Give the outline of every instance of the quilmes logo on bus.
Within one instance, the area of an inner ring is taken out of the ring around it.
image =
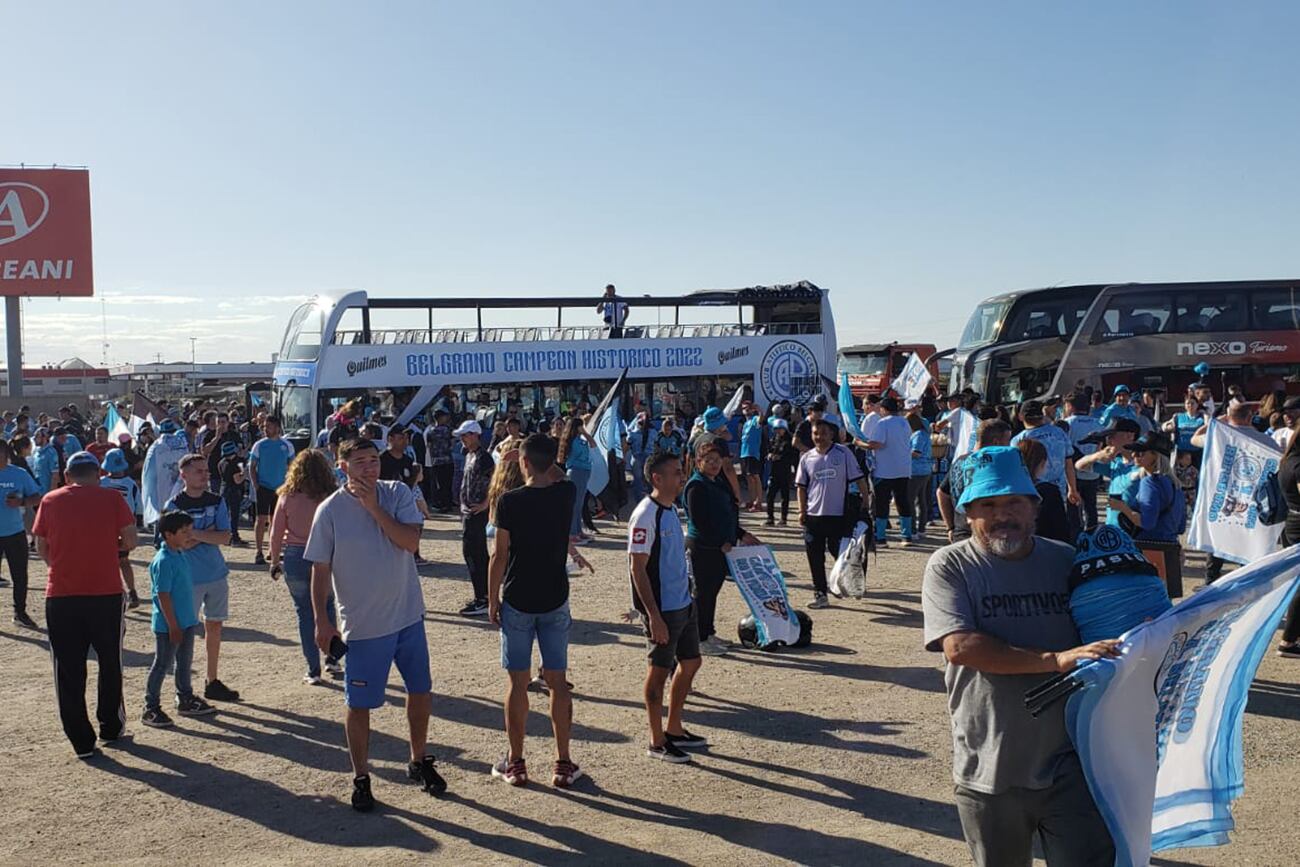
[[[786,340],[773,345],[766,354],[760,367],[759,376],[760,385],[768,400],[788,400],[795,405],[807,405],[817,393],[819,382],[819,371],[815,356],[807,347],[798,341]]]
[[[388,362],[388,356],[365,356],[358,360],[347,362],[346,369],[349,377],[355,376],[356,374],[386,367]]]

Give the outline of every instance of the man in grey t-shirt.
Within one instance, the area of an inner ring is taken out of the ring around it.
[[[431,680],[422,594],[414,561],[424,523],[410,487],[401,481],[379,481],[379,453],[372,439],[365,438],[343,441],[337,454],[347,482],[317,507],[303,558],[313,563],[312,592],[317,646],[336,657],[344,655],[330,645],[341,637],[326,615],[331,585],[337,604],[345,654],[345,729],[354,775],[352,806],[363,813],[374,807],[368,764],[370,710],[383,705],[389,672],[395,662],[405,685],[410,748],[408,776],[431,794],[440,794],[447,789],[425,744],[431,707]]]
[[[1079,661],[1115,655],[1118,642],[1106,641],[1082,646],[1070,615],[1068,579],[1075,554],[1070,546],[1033,536],[1038,497],[1017,449],[1003,446],[978,449],[963,462],[964,483],[959,502],[970,524],[971,538],[937,551],[928,562],[923,584],[924,638],[927,650],[943,652],[948,662],[945,679],[953,731],[955,796],[964,834],[978,866],[1030,865],[1034,833],[1039,834],[1048,865],[1113,865],[1115,848],[1097,811],[1065,728],[1062,703],[1034,719],[1024,707],[1025,693],[1053,673],[1069,671]]]

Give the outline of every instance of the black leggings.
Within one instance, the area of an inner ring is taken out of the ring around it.
[[[828,586],[825,559],[828,552],[833,558],[837,555],[844,532],[844,516],[816,516],[808,515],[805,521],[804,530],[804,542],[815,593],[824,594],[828,592]]]
[[[695,583],[699,639],[702,641],[715,634],[715,616],[718,596],[723,586],[728,569],[725,556],[720,549],[705,548],[689,542],[692,569]]]
[[[1287,644],[1294,644],[1300,641],[1300,591],[1292,599],[1283,623],[1283,630],[1282,641]],[[1282,540],[1284,545],[1288,547],[1300,543],[1300,531],[1293,530],[1289,525],[1284,532]]]
[[[874,487],[875,515],[876,519],[888,519],[890,498],[893,497],[900,517],[913,517],[912,504],[908,496],[910,477],[889,479],[880,479],[876,481]]]
[[[791,472],[789,463],[772,463],[766,500],[768,520],[774,520],[774,507],[778,494],[782,500],[781,517],[783,522],[788,520],[790,501],[790,492]]]
[[[0,538],[0,553],[7,562],[13,587],[14,614],[25,614],[28,588],[28,559],[29,553],[26,531]]]

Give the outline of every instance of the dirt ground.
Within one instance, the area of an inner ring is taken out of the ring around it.
[[[590,776],[569,793],[548,786],[552,747],[543,696],[534,695],[527,753],[536,782],[518,790],[490,778],[489,766],[505,749],[501,710],[504,687],[496,635],[485,621],[467,621],[454,614],[468,596],[456,522],[440,517],[427,525],[422,572],[435,686],[430,740],[451,790],[437,801],[405,781],[405,721],[396,671],[389,685],[390,705],[373,716],[374,792],[381,805],[369,816],[349,808],[350,778],[341,722],[343,700],[338,683],[306,687],[289,593],[243,550],[231,549],[231,614],[221,660],[222,678],[244,696],[212,717],[178,720],[174,730],[150,730],[137,722],[152,643],[146,606],[128,615],[125,684],[132,736],[87,764],[76,760],[58,725],[44,636],[11,626],[7,597],[0,632],[0,667],[7,697],[0,723],[4,810],[0,810],[0,862],[297,863],[414,862],[432,855],[451,863],[737,864],[969,864],[951,797],[949,727],[939,658],[921,649],[920,576],[931,546],[883,550],[870,571],[868,598],[816,612],[813,648],[777,654],[740,650],[705,660],[685,721],[712,742],[690,766],[665,765],[648,759],[640,688],[645,662],[640,629],[620,621],[628,599],[621,528],[607,523],[590,553],[598,574],[573,579],[571,677],[576,686],[574,758]],[[1300,848],[1293,793],[1300,774],[1300,664],[1269,655],[1252,690],[1246,721],[1247,792],[1238,804],[1235,841],[1225,849],[1173,852],[1155,864],[1273,865],[1288,862]],[[775,547],[798,606],[810,600],[810,580],[795,530],[759,531]],[[719,622],[728,638],[745,609],[733,585],[720,599]],[[148,586],[144,553],[134,561],[143,587]],[[33,563],[33,585],[43,586],[44,565]],[[39,590],[31,611],[44,623]],[[201,674],[205,655],[200,642],[194,664]]]

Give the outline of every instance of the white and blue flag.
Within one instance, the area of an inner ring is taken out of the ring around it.
[[[1256,498],[1257,489],[1278,467],[1282,451],[1271,441],[1262,437],[1257,438],[1230,425],[1211,420],[1207,430],[1195,509],[1188,531],[1187,548],[1202,551],[1235,563],[1249,563],[1279,549],[1280,528],[1264,525],[1260,520]]]
[[[1230,807],[1244,790],[1242,721],[1251,682],[1300,579],[1300,547],[1291,547],[1230,574],[1152,620],[1125,633],[1120,656],[1081,665],[1067,679],[1081,685],[1067,700],[1066,722],[1097,805],[1114,838],[1119,867],[1148,864],[1152,853],[1174,848],[1223,845],[1234,825]]]
[[[924,395],[930,383],[932,378],[918,354],[914,352],[898,375],[891,384],[891,388],[904,400],[920,400]]]

